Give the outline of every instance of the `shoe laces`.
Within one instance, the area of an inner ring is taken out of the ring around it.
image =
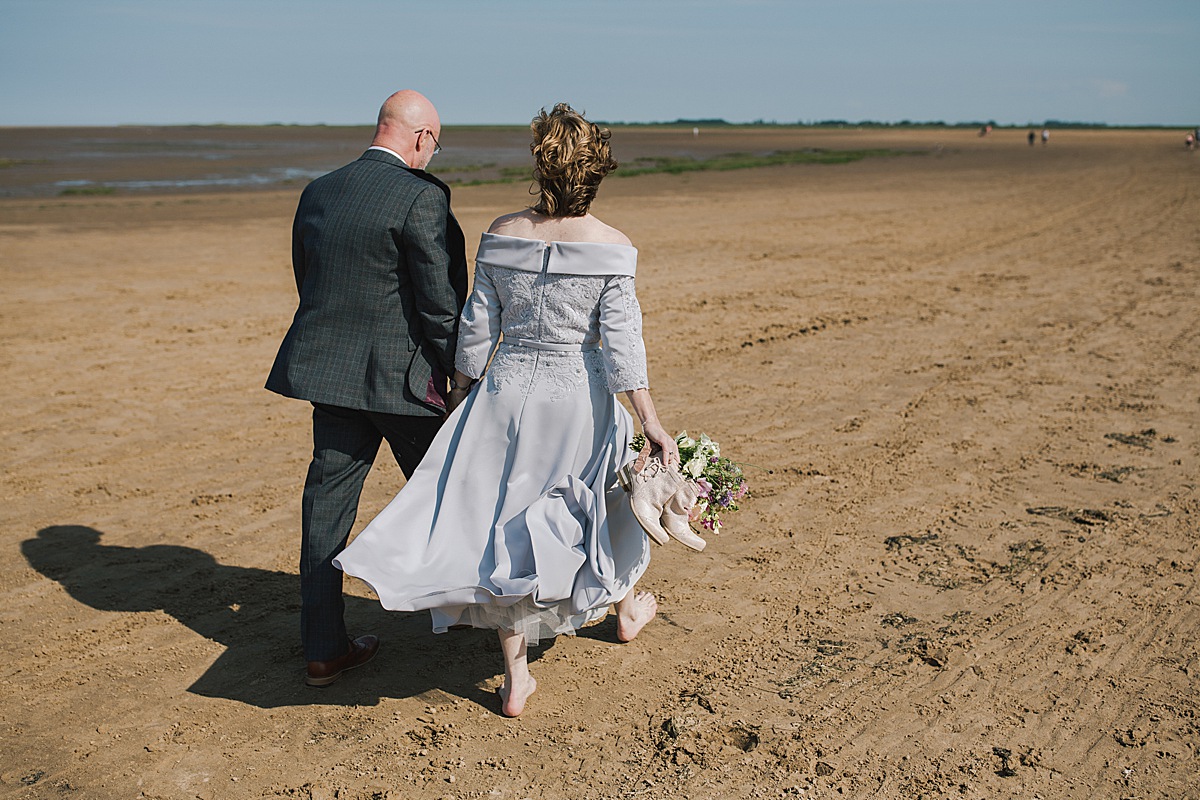
[[[646,462],[641,471],[634,473],[644,480],[648,480],[662,472],[668,470],[664,463],[656,457],[649,457]]]

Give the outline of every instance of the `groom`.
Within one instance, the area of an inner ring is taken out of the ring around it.
[[[392,94],[381,107],[372,146],[356,161],[311,182],[302,194],[293,224],[292,257],[300,305],[279,350],[265,388],[312,403],[314,449],[303,491],[301,572],[301,629],[309,686],[328,686],[348,670],[368,662],[378,650],[379,638],[369,635],[350,640],[345,627],[342,575],[330,562],[345,546],[356,516],[361,488],[384,438],[405,475],[410,476],[430,445],[446,412],[447,376],[453,374],[459,316],[465,300],[467,283],[464,236],[449,207],[450,189],[423,169],[440,149],[441,120],[429,99],[409,89]]]

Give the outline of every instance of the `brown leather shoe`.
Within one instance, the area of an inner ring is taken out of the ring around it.
[[[350,650],[342,656],[328,661],[308,661],[305,681],[307,685],[315,687],[325,687],[337,681],[345,671],[358,667],[370,661],[377,654],[380,644],[379,637],[372,635],[366,635],[349,642]]]

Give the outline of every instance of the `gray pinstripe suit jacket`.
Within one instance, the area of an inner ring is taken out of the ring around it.
[[[293,225],[293,267],[301,301],[276,358],[265,387],[284,396],[354,409],[393,414],[427,416],[442,413],[445,376],[453,374],[459,316],[466,298],[467,278],[464,236],[449,207],[450,188],[424,171],[406,168],[400,160],[380,150],[369,150],[356,161],[311,182],[302,194]]]

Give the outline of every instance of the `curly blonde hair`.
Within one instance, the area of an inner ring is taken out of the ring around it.
[[[534,158],[534,177],[538,199],[531,207],[536,212],[553,217],[579,217],[587,213],[603,178],[618,166],[609,146],[610,131],[591,123],[565,103],[558,103],[549,114],[543,108],[531,123],[533,138],[530,148]]]

